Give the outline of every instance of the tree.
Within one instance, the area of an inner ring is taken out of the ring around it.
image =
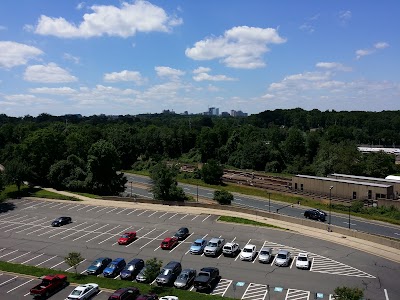
[[[3,173],[1,169],[0,170],[0,192],[2,192],[4,190],[5,186],[5,182]]]
[[[363,295],[363,291],[361,289],[357,288],[352,288],[344,286],[345,287],[339,287],[335,288],[334,292],[335,296],[335,300],[358,300],[362,299]]]
[[[89,150],[87,166],[87,176],[85,182],[86,188],[92,192],[101,195],[114,195],[125,190],[125,185],[127,180],[123,173],[117,173],[120,166],[120,161],[115,148],[110,142],[104,140],[100,140],[93,144]]]
[[[15,158],[5,163],[5,179],[7,183],[16,185],[19,193],[23,181],[28,180],[31,173],[31,171],[27,163],[19,158]]]
[[[184,201],[188,199],[184,192],[182,188],[178,187],[176,179],[178,171],[175,166],[170,167],[164,162],[158,162],[150,171],[150,178],[152,179],[153,185],[151,189],[154,199],[160,200],[171,201]]]
[[[225,190],[218,190],[214,192],[214,195],[213,200],[217,201],[219,204],[224,205],[230,205],[234,198],[233,194]]]
[[[76,155],[70,155],[66,160],[62,160],[57,162],[51,166],[47,177],[50,183],[54,188],[59,189],[66,189],[72,191],[83,191],[85,188],[85,180],[86,176],[85,167],[85,162]]]
[[[145,277],[147,282],[151,282],[159,275],[162,265],[163,261],[158,259],[154,257],[155,258],[149,259],[147,260],[145,264],[146,268],[144,273],[144,277]]]
[[[217,185],[221,183],[221,181],[223,174],[223,166],[217,161],[213,159],[209,159],[206,164],[204,164],[201,170],[202,178],[205,183],[209,184],[213,184]]]
[[[70,252],[64,259],[65,263],[69,265],[69,266],[74,268],[76,275],[77,273],[77,266],[80,265],[78,264],[84,260],[84,259],[79,252]]]

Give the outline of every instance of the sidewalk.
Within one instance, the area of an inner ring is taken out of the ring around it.
[[[293,224],[288,222],[256,216],[249,214],[241,213],[219,209],[213,209],[197,207],[171,206],[160,204],[151,204],[135,202],[113,201],[108,201],[99,199],[95,199],[67,192],[63,191],[59,191],[49,188],[45,188],[46,190],[67,196],[71,196],[82,200],[80,204],[94,205],[99,206],[108,206],[128,208],[133,208],[147,210],[156,210],[160,211],[181,213],[204,214],[222,215],[226,216],[239,217],[273,225],[290,230],[295,233],[331,242],[345,246],[388,259],[397,263],[400,263],[400,251],[397,249],[360,239],[336,233],[297,224]],[[50,200],[41,198],[41,200],[63,202],[66,200]]]

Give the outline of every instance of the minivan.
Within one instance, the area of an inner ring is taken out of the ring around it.
[[[131,260],[120,273],[120,275],[121,279],[126,280],[132,280],[137,277],[136,276],[143,268],[145,264],[143,259],[140,259],[136,258],[132,260]]]
[[[104,269],[103,274],[104,277],[115,277],[118,275],[119,275],[122,270],[126,265],[126,263],[124,259],[122,258],[116,258]]]
[[[157,276],[156,281],[158,285],[172,285],[182,270],[182,267],[180,262],[172,261],[167,264],[167,265],[163,267],[159,275]]]

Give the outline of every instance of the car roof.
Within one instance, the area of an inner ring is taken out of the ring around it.
[[[279,250],[278,254],[286,254],[290,252],[287,250],[281,250],[283,249]]]
[[[114,262],[118,262],[124,260],[124,258],[117,258],[112,261]]]
[[[163,241],[167,242],[165,241],[171,241],[169,240],[173,239],[173,237],[166,237],[166,239],[165,237]]]
[[[196,239],[195,242],[199,242],[200,243],[207,240],[200,238],[198,239]]]
[[[272,248],[270,247],[263,247],[260,249],[260,253],[262,251],[267,251],[272,252]]]
[[[307,257],[308,255],[308,253],[304,252],[303,253],[299,253],[298,256],[301,257]]]
[[[256,246],[252,244],[248,244],[243,247],[245,248],[253,248]]]
[[[132,260],[127,264],[134,264],[138,262],[143,261],[144,263],[143,259],[136,258]]]

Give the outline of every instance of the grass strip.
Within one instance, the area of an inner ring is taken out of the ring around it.
[[[52,192],[36,187],[31,187],[24,185],[22,185],[19,193],[16,185],[7,185],[5,190],[0,193],[0,201],[7,199],[13,199],[23,197],[34,197],[52,199],[64,200],[75,201],[82,201],[79,199],[74,197],[62,195],[57,193]]]
[[[264,227],[272,228],[277,229],[286,230],[290,230],[288,229],[277,226],[265,223],[247,219],[238,217],[224,216],[220,216],[218,219],[218,221],[233,223],[243,224],[248,225]]]
[[[68,282],[78,284],[95,283],[99,285],[100,289],[104,288],[112,290],[116,290],[123,287],[136,287],[140,290],[141,294],[154,293],[160,296],[171,295],[178,296],[180,300],[194,300],[192,299],[201,300],[232,300],[232,298],[223,297],[212,295],[199,293],[176,289],[171,287],[162,287],[122,280],[118,280],[101,277],[78,274],[50,269],[12,263],[8,262],[0,261],[0,270],[14,273],[33,276],[38,278],[49,274],[64,274],[68,276]]]

